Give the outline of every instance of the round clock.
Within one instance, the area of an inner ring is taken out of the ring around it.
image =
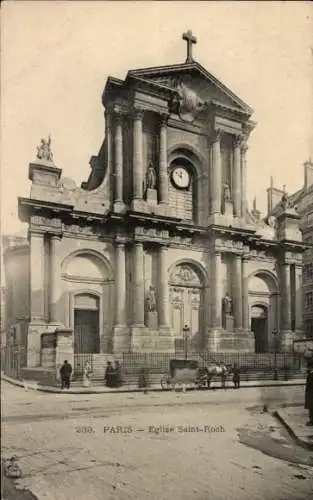
[[[187,170],[183,167],[175,167],[172,171],[171,177],[173,182],[175,186],[181,189],[184,189],[188,188],[190,181],[190,176]]]

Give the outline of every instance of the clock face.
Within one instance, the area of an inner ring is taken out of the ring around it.
[[[175,186],[181,189],[185,189],[188,188],[190,181],[190,177],[188,171],[183,167],[177,167],[173,169],[172,174],[172,180]]]

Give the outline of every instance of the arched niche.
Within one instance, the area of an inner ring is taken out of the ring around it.
[[[201,218],[200,207],[200,201],[205,191],[203,185],[206,181],[203,175],[204,165],[204,160],[201,160],[199,154],[187,145],[177,145],[168,152],[169,195],[169,202],[173,216],[185,220],[199,223]],[[190,182],[187,188],[180,189],[173,183],[172,176],[172,172],[177,167],[183,167],[188,173],[190,177]]]
[[[249,300],[249,309],[250,327],[255,336],[255,348],[256,352],[267,352],[273,348],[273,337],[272,332],[278,328],[279,322],[278,282],[276,276],[268,270],[258,270],[250,275],[248,282]]]

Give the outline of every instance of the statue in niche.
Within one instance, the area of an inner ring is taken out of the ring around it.
[[[47,142],[46,140],[42,138],[41,141],[40,146],[37,146],[37,158],[43,160],[49,161],[53,161],[53,154],[51,150],[51,136],[49,135]]]
[[[156,312],[157,308],[156,295],[155,287],[154,286],[150,286],[147,298],[147,312]]]
[[[146,188],[149,189],[156,189],[157,179],[156,172],[154,167],[151,161],[150,161],[148,165],[146,177]]]
[[[233,201],[231,199],[231,194],[229,184],[225,183],[224,186],[224,202],[229,202]]]
[[[223,299],[223,311],[225,315],[231,315],[232,313],[232,299],[227,292],[225,296]]]

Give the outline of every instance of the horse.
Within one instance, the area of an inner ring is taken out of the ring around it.
[[[218,362],[212,361],[210,362],[205,364],[204,368],[203,369],[203,375],[205,375],[207,383],[207,387],[209,388],[212,380],[214,376],[220,377],[222,381],[222,385],[223,387],[227,376],[230,372],[231,371],[230,367],[225,364],[221,362]]]

